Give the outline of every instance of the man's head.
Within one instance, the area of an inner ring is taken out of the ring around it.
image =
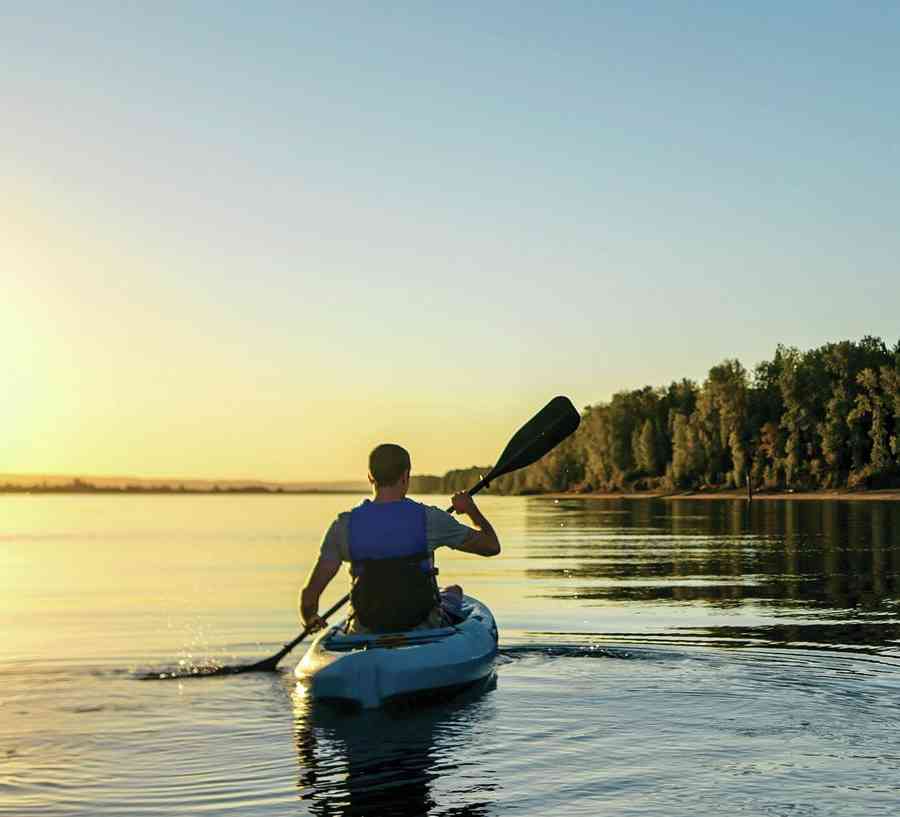
[[[397,485],[408,478],[411,467],[410,454],[398,444],[386,443],[375,447],[369,455],[369,474],[370,480],[377,489]]]

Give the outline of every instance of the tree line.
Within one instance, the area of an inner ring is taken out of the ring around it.
[[[867,336],[860,340],[829,343],[806,352],[779,344],[772,360],[761,362],[751,373],[735,358],[712,367],[702,385],[686,378],[661,387],[650,387],[616,393],[609,402],[585,407],[578,431],[538,463],[492,482],[491,490],[507,495],[559,491],[689,490],[745,487],[748,480],[755,489],[879,488],[900,486],[900,340],[891,349],[879,338]],[[453,470],[442,476],[415,476],[411,487],[414,492],[448,494],[472,486],[490,467]]]

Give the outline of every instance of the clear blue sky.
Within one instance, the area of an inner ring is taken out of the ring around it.
[[[0,355],[15,387],[0,402],[0,419],[13,431],[0,470],[308,478],[358,478],[369,445],[386,437],[410,445],[419,471],[490,462],[515,426],[557,392],[581,405],[606,399],[616,390],[703,375],[725,356],[753,366],[782,342],[803,347],[875,333],[894,343],[900,333],[900,105],[900,8],[897,4],[795,3],[493,4],[330,4],[3,4],[0,163],[6,191],[0,247]]]

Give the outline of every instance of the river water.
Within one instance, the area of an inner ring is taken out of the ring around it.
[[[297,633],[296,595],[329,521],[357,498],[349,496],[4,496],[0,504],[0,815],[644,815],[896,815],[900,809],[900,502],[768,502],[550,499],[486,497],[479,502],[502,536],[504,552],[493,560],[440,551],[441,580],[458,583],[492,607],[500,627],[501,650],[494,684],[453,701],[418,710],[343,714],[309,704],[294,688],[291,672],[304,646],[282,662],[282,673],[164,681],[138,681],[143,673],[263,658]],[[342,575],[327,592],[322,609],[347,591]]]

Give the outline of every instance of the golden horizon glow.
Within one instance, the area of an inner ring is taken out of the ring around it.
[[[516,423],[526,418],[545,399],[538,388],[530,400],[499,399],[474,402],[457,370],[413,364],[385,379],[362,359],[366,349],[333,349],[334,366],[328,366],[318,341],[307,354],[303,334],[274,358],[267,348],[269,327],[244,324],[235,327],[243,336],[225,331],[226,319],[207,303],[178,301],[179,294],[155,279],[153,256],[142,255],[124,239],[120,246],[107,240],[104,229],[83,212],[77,224],[66,221],[72,211],[43,210],[22,182],[15,208],[8,204],[0,212],[10,228],[0,249],[0,264],[9,275],[5,298],[0,305],[0,341],[12,385],[0,400],[0,421],[9,433],[0,463],[1,472],[83,476],[134,475],[140,478],[304,482],[365,480],[367,452],[377,443],[394,439],[412,450],[415,473],[432,473],[491,461]],[[393,378],[409,380],[403,389]]]

